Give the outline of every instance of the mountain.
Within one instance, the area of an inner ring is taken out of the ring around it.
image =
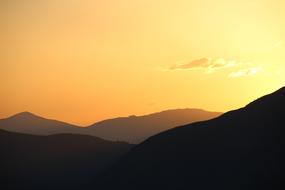
[[[203,120],[207,120],[222,115],[218,112],[210,112],[198,109],[177,109],[173,110],[169,110],[142,116],[137,116],[123,117],[101,121],[87,127],[81,127],[59,121],[44,118],[28,112],[23,112],[5,119],[0,119],[0,128],[8,131],[15,132],[38,135],[48,135],[66,133],[81,134],[90,135],[113,141],[124,141],[132,143],[139,143],[153,135],[177,126]]]
[[[0,160],[0,172],[1,186],[8,190],[26,189],[33,190],[39,189],[43,190],[72,189],[87,189],[95,176],[101,171],[106,169],[130,149],[133,145],[121,142],[113,142],[85,135],[65,134],[45,136],[40,136],[16,133],[0,130],[0,151],[1,155]]]
[[[104,189],[182,189],[205,190],[211,189],[228,190],[269,190],[285,189],[285,119],[285,87],[277,91],[254,101],[243,108],[226,113],[219,117],[208,121],[199,122],[175,128],[159,134],[148,139],[134,148],[120,161],[110,171],[105,173],[99,181],[97,185],[104,184]],[[105,184],[109,184],[108,188]]]
[[[198,121],[206,120],[214,118],[222,114],[219,112],[212,112],[206,111],[199,109],[174,109],[151,114],[142,116],[137,116],[123,117],[112,119],[102,121],[94,124],[84,129],[86,134],[97,136],[104,139],[126,141],[132,143],[139,143],[149,137],[158,133],[172,128],[181,125],[183,125]]]
[[[8,131],[15,132],[30,134],[39,135],[47,135],[63,133],[77,133],[78,129],[80,129],[78,126],[70,124],[55,120],[47,119],[28,112],[22,112],[8,118],[2,119],[0,119],[0,129],[3,129]]]

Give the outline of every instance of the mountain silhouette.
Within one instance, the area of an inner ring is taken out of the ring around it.
[[[101,184],[109,184],[108,188],[104,185],[104,189],[183,189],[204,190],[208,189],[231,190],[260,190],[285,189],[284,181],[285,175],[285,104],[285,87],[277,91],[254,101],[243,108],[228,112],[217,118],[208,121],[198,122],[192,124],[179,127],[161,133],[148,139],[134,148],[120,161],[110,171],[105,173],[99,181],[98,186]]]
[[[35,190],[38,189],[44,190],[65,189],[87,189],[97,174],[111,165],[131,148],[133,145],[121,142],[112,142],[86,135],[64,134],[45,136],[40,136],[16,133],[0,130],[0,151],[1,155],[0,160],[0,168],[1,187],[8,190],[13,189]]]
[[[198,109],[174,109],[142,116],[135,116],[115,118],[101,121],[87,127],[81,127],[55,120],[47,119],[28,112],[23,112],[5,119],[0,119],[0,128],[8,131],[28,134],[41,135],[47,135],[67,133],[90,135],[113,141],[125,141],[131,143],[139,143],[151,136],[160,132],[173,128],[173,127],[190,123],[203,120],[207,120],[221,115],[221,112],[211,112]]]
[[[141,116],[137,116],[123,117],[112,119],[102,121],[94,124],[85,129],[87,134],[97,136],[104,139],[125,141],[136,144],[141,142],[149,137],[154,135],[158,133],[172,128],[176,126],[183,125],[194,122],[199,121],[212,119],[222,114],[219,112],[212,112],[206,111],[199,109],[173,109],[147,115]]]
[[[80,129],[79,126],[74,125],[59,121],[55,120],[47,119],[36,115],[29,112],[23,112],[4,119],[0,119],[0,129],[3,129],[8,131],[15,132],[30,134],[39,135],[47,135],[63,133],[77,133],[78,129]]]

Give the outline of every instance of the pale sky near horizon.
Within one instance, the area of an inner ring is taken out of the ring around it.
[[[0,0],[0,107],[0,119],[24,111],[29,111],[43,116],[81,125],[87,125],[99,120],[121,116],[140,115],[168,109],[183,108],[201,108],[206,110],[223,112],[241,107],[261,96],[274,91],[285,85],[285,1],[281,0]]]

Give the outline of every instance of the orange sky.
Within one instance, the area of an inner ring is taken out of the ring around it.
[[[285,84],[285,1],[281,0],[116,0],[57,0],[35,1],[10,0],[12,1],[0,1],[0,45],[0,118],[24,111],[29,111],[47,117],[82,125],[87,125],[99,120],[120,116],[139,115],[174,108],[201,108],[214,111],[226,111],[243,106],[254,99],[279,88]]]

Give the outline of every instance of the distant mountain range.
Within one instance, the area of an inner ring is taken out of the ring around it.
[[[39,190],[80,189],[86,189],[91,186],[93,180],[96,175],[109,167],[124,154],[134,146],[130,144],[121,142],[112,142],[86,135],[64,134],[45,136],[40,136],[8,132],[4,130],[0,130],[0,174],[1,188],[9,190],[19,189],[30,190]]]
[[[139,143],[151,136],[163,131],[182,125],[199,121],[212,119],[222,114],[219,112],[212,112],[206,111],[199,109],[176,109],[174,110],[169,110],[151,114],[142,116],[136,116],[124,117],[106,120],[96,123],[86,128],[89,134],[110,140],[116,140],[125,141],[133,143]]]
[[[198,121],[209,120],[222,114],[219,112],[211,112],[198,109],[177,109],[173,110],[169,110],[142,116],[137,116],[123,117],[101,121],[87,127],[81,127],[55,120],[46,119],[28,112],[23,112],[5,119],[0,119],[0,129],[4,129],[8,131],[15,132],[38,135],[46,135],[67,133],[80,134],[85,134],[94,136],[113,141],[124,141],[132,143],[139,143],[151,136],[174,127]]]
[[[117,163],[115,167],[103,175],[97,186],[106,189],[122,189],[126,190],[137,189],[148,189],[152,190],[165,189],[186,190],[184,189],[201,190],[215,189],[224,190],[278,190],[285,189],[285,120],[285,87],[277,91],[254,101],[243,108],[226,113],[219,117],[208,121],[199,122],[171,129],[154,136],[133,148],[122,160]]]
[[[79,126],[74,125],[59,121],[50,119],[48,119],[41,117],[29,112],[22,112],[17,114],[10,117],[4,119],[0,119],[0,129],[2,129],[13,132],[17,132],[21,133],[39,135],[48,135],[64,133],[77,133],[78,129],[80,129]]]

